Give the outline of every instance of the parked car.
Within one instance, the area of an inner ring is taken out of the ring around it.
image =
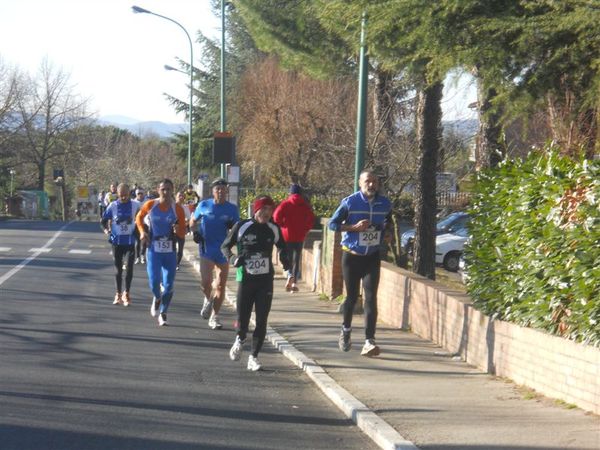
[[[452,233],[458,230],[466,227],[471,218],[470,214],[463,212],[457,212],[447,215],[436,223],[436,235],[441,235],[447,233]],[[414,242],[414,238],[416,230],[414,228],[406,231],[401,235],[401,249],[407,254],[412,254]]]
[[[468,280],[468,271],[465,262],[464,258],[464,254],[461,254],[460,258],[459,259],[459,267],[458,272],[461,278],[461,280],[463,284],[467,284]]]
[[[458,271],[460,258],[461,258],[465,243],[469,238],[468,230],[465,226],[452,233],[441,234],[436,237],[436,255],[435,260],[436,264],[442,264],[445,269],[452,272]]]

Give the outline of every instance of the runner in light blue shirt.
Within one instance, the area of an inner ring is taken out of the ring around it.
[[[219,178],[211,183],[213,198],[201,201],[197,206],[190,221],[190,229],[195,232],[195,240],[199,245],[200,263],[202,288],[205,296],[201,314],[204,319],[209,319],[209,327],[213,329],[221,329],[222,325],[218,316],[224,297],[229,265],[227,260],[221,251],[221,246],[226,237],[228,232],[240,218],[237,206],[226,200],[228,193],[228,184],[225,179]],[[213,270],[216,270],[217,286],[213,288]]]

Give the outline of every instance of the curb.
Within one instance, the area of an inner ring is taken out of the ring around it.
[[[266,338],[274,347],[294,364],[305,372],[308,376],[331,401],[368,436],[382,449],[389,450],[419,450],[417,446],[402,436],[392,427],[329,376],[323,368],[296,348],[268,325]],[[198,258],[184,247],[184,257],[199,274],[200,266]],[[235,308],[235,295],[226,287],[226,302]]]

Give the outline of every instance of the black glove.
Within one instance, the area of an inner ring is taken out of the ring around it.
[[[244,257],[233,255],[230,259],[230,264],[234,267],[240,267],[244,265]]]

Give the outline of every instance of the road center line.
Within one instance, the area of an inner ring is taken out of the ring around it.
[[[70,252],[68,253],[75,254],[91,254],[91,250],[79,249],[72,249],[68,251]]]
[[[6,281],[28,264],[32,261],[42,253],[49,251],[49,247],[58,237],[62,232],[72,222],[69,222],[59,229],[48,241],[43,247],[38,249],[30,256],[24,260],[5,274],[0,277],[0,286]]]
[[[0,247],[0,252],[8,252],[13,248],[8,247]]]

